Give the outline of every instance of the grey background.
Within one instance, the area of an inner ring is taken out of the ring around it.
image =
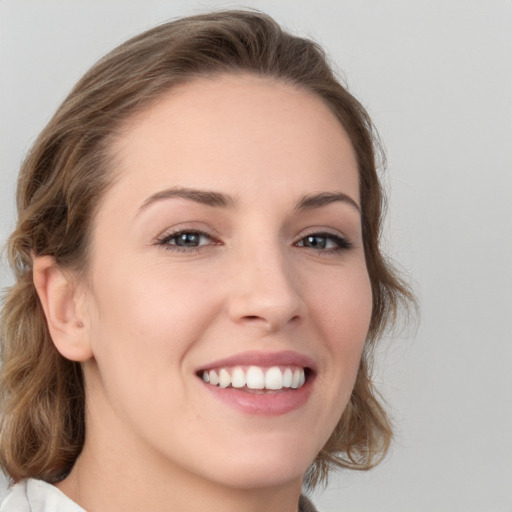
[[[327,491],[315,494],[315,501],[323,512],[346,511],[484,512],[512,510],[512,198],[512,2],[508,0],[383,0],[250,1],[240,4],[212,1],[195,2],[144,0],[95,1],[5,0],[0,2],[0,243],[4,243],[14,223],[14,180],[23,155],[72,85],[96,59],[130,36],[170,18],[218,7],[251,6],[269,12],[292,31],[315,38],[324,45],[346,78],[352,92],[366,105],[379,129],[387,149],[390,204],[385,237],[388,252],[410,276],[422,307],[420,327],[383,342],[376,376],[396,423],[396,439],[388,459],[369,473],[342,472],[332,480]],[[11,278],[4,259],[0,265],[0,287],[8,286]]]

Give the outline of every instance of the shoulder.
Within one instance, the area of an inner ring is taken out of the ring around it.
[[[72,501],[53,485],[40,480],[32,479],[23,480],[12,486],[5,497],[0,504],[0,512],[87,512]],[[299,508],[300,512],[317,512],[310,500],[301,494]]]
[[[0,505],[0,512],[86,512],[72,501],[54,486],[41,480],[31,479],[23,480],[12,486]]]

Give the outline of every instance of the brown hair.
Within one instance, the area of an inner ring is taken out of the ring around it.
[[[33,282],[31,258],[35,255],[52,255],[59,265],[80,269],[86,262],[89,233],[98,202],[114,178],[108,156],[109,146],[121,123],[143,109],[170,88],[202,76],[223,73],[252,73],[276,78],[318,95],[324,100],[348,133],[358,157],[364,246],[373,295],[373,309],[368,337],[351,399],[330,439],[308,472],[307,481],[311,486],[324,479],[331,468],[338,466],[368,470],[386,454],[392,434],[386,414],[378,400],[370,376],[371,350],[386,325],[393,324],[399,304],[408,302],[412,295],[384,259],[379,248],[383,203],[382,189],[377,176],[375,134],[370,118],[362,106],[336,79],[321,48],[315,42],[285,33],[270,16],[254,11],[222,11],[182,19],[164,24],[135,37],[118,47],[101,60],[79,81],[35,142],[21,169],[17,191],[18,224],[8,243],[8,256],[17,280],[6,294],[0,326],[2,367],[0,378],[1,419],[0,432],[0,465],[14,481],[30,476],[55,483],[69,472],[82,448],[85,436],[85,404],[84,385],[80,364],[63,358],[53,345]]]

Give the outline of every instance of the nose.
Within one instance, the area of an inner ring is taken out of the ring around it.
[[[293,270],[293,266],[279,249],[274,250],[254,251],[242,258],[232,270],[231,279],[231,295],[229,303],[229,313],[231,320],[237,323],[250,324],[261,327],[269,332],[274,332],[283,328],[292,322],[297,322],[303,316],[305,307],[298,289],[299,285],[297,277]]]

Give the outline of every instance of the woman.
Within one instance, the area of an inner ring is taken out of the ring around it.
[[[2,467],[15,484],[0,510],[126,510],[228,510],[305,511],[314,509],[300,493],[303,482],[312,489],[333,468],[369,469],[385,455],[392,431],[370,381],[369,362],[375,340],[410,295],[378,250],[383,194],[376,174],[372,125],[364,109],[336,80],[320,48],[312,42],[284,33],[270,17],[255,12],[227,11],[186,18],[157,27],[121,45],[93,67],[74,88],[36,142],[21,170],[18,189],[18,225],[7,246],[17,282],[9,291],[2,313],[2,419],[0,438]]]

